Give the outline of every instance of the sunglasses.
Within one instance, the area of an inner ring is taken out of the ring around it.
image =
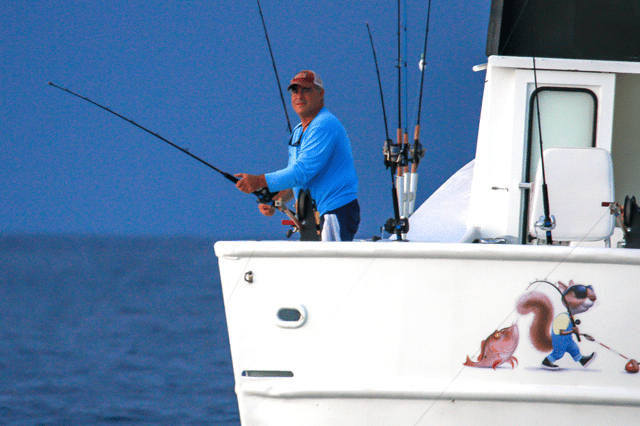
[[[300,87],[296,85],[297,86],[293,86],[289,89],[288,89],[290,93],[295,94],[301,93],[303,94],[307,94],[311,93],[315,91],[315,88],[311,87]]]
[[[304,132],[301,131],[298,138],[297,142],[293,142],[293,138],[295,133],[296,133],[294,129],[294,131],[291,135],[289,141],[289,146],[300,146],[301,140],[303,136]]]
[[[590,285],[586,286],[582,285],[574,285],[567,289],[563,294],[563,296],[566,296],[569,292],[573,292],[576,298],[580,299],[584,299],[587,298],[587,294],[589,289],[593,290],[593,287]]]

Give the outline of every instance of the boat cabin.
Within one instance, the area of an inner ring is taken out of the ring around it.
[[[559,2],[548,0],[536,0],[536,15],[526,1],[493,0],[487,46],[488,64],[476,68],[477,72],[487,70],[467,222],[467,241],[493,241],[497,238],[518,244],[546,243],[546,231],[539,218],[544,216],[543,181],[547,182],[549,212],[555,219],[555,227],[550,231],[555,245],[590,242],[603,247],[623,237],[619,226],[615,233],[616,218],[606,203],[624,203],[626,197],[640,194],[640,62],[640,32],[633,29],[640,17],[640,8],[630,3],[603,14],[596,0],[581,0],[579,9],[575,7],[575,1]],[[620,31],[612,33],[610,22],[615,22]],[[541,145],[544,152],[543,163],[540,154]],[[588,13],[590,6],[599,12]]]

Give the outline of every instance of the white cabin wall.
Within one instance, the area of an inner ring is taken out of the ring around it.
[[[467,227],[478,229],[480,237],[519,236],[524,212],[522,207],[523,195],[519,185],[524,179],[527,151],[529,103],[530,95],[536,88],[531,58],[489,57],[489,59],[481,114],[474,174]],[[593,91],[598,99],[596,138],[596,147],[610,150],[612,141],[614,96],[616,84],[614,73],[601,68],[602,62],[536,58],[536,75],[538,86],[584,88]],[[640,95],[636,99],[640,107]]]
[[[511,142],[513,131],[512,120],[504,119],[511,116],[514,105],[514,70],[492,67],[489,57],[482,105],[472,188],[467,226],[471,228],[476,227],[480,229],[482,237],[506,235],[509,212],[508,204],[509,170],[504,167],[496,167],[496,162],[505,165],[511,164],[512,146]],[[495,187],[505,189],[491,189]]]
[[[622,203],[626,195],[640,197],[640,74],[619,74],[616,78],[616,100],[614,116],[614,124],[612,150],[614,169],[615,195],[616,201]]]

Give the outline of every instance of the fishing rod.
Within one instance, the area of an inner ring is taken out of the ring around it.
[[[407,166],[408,162],[408,152],[409,148],[408,133],[405,128],[403,133],[402,116],[402,70],[404,62],[402,52],[402,13],[401,0],[397,1],[397,40],[398,56],[397,60],[398,76],[398,114],[397,143],[399,149],[399,153],[396,160],[398,164],[395,182],[399,206],[399,213],[401,221],[396,220],[396,225],[405,228],[404,233],[408,232],[408,202],[408,182],[407,178],[408,170]],[[406,221],[406,226],[402,223]]]
[[[429,0],[424,45],[420,63],[421,74],[419,94],[418,107],[416,123],[414,134],[414,143],[411,149],[410,155],[412,163],[412,172],[415,173],[419,164],[420,160],[424,155],[424,152],[422,146],[419,141],[420,133],[421,108],[423,97],[424,79],[425,75],[427,46],[429,29],[431,4],[431,0]]]
[[[273,67],[275,74],[279,90],[279,92],[283,106],[287,122],[288,129],[289,133],[292,133],[292,129],[288,114],[287,109],[280,82],[277,69],[270,42],[263,14],[259,0],[257,2],[261,19],[271,58]]]
[[[622,354],[608,346],[597,340],[591,336],[590,335],[581,333],[580,335],[584,337],[588,340],[599,344],[603,347],[609,350],[627,360],[630,358]]]
[[[393,143],[389,136],[388,125],[384,100],[383,92],[376,53],[370,27],[368,21],[366,24],[370,40],[376,70],[381,100],[386,139],[383,148],[384,162],[386,169],[390,168],[392,188],[392,198],[394,213],[394,218],[388,220],[383,228],[390,234],[395,233],[399,241],[402,240],[403,229],[408,228],[408,223],[404,227],[400,214],[398,194],[395,177],[398,166],[398,157],[400,153],[400,146]]]
[[[372,49],[377,76],[380,93],[384,123],[385,128],[386,140],[389,141],[389,136],[388,125],[384,100],[383,91],[381,83],[381,79],[379,71],[378,62],[370,27],[367,21],[366,24],[369,36]]]
[[[401,38],[401,0],[398,0],[397,5],[397,42],[398,56],[397,60],[398,76],[398,117],[397,138],[397,142],[400,147],[401,153],[404,153],[402,125],[402,61]],[[398,156],[399,166],[398,164],[397,176],[400,178],[403,174],[405,163],[404,156]]]
[[[544,217],[540,219],[536,225],[546,232],[546,241],[548,245],[553,244],[552,231],[555,227],[555,218],[550,215],[550,211],[548,189],[546,178],[543,150],[543,142],[541,124],[541,118],[539,97],[535,56],[532,57],[533,62],[534,82],[536,92],[535,93],[537,116],[537,121],[539,137],[540,162],[542,174],[542,191],[543,203]]]
[[[408,133],[405,127],[404,139],[405,151],[407,154],[405,167],[403,176],[398,179],[398,186],[402,188],[402,215],[408,217],[413,213],[417,194],[418,182],[417,168],[422,157],[424,157],[424,150],[419,141],[420,133],[420,128],[421,108],[423,96],[424,81],[426,65],[426,56],[430,17],[431,1],[429,1],[425,35],[424,47],[419,65],[421,72],[419,95],[416,124],[414,132],[414,137],[413,144],[411,147],[408,140]],[[407,167],[409,162],[411,163],[411,168]],[[409,84],[407,80],[405,87]]]
[[[546,178],[543,150],[543,144],[541,124],[541,117],[537,77],[536,58],[535,51],[532,54],[535,93],[535,98],[537,114],[536,115],[539,136],[540,158],[540,162],[542,174],[542,183],[541,187],[542,193],[544,214],[535,225],[546,232],[546,241],[548,245],[553,244],[552,231],[556,225],[554,217],[550,215],[550,211],[548,189]],[[528,6],[531,0],[526,0],[523,5],[500,51],[500,55],[505,51]],[[530,34],[531,40],[534,40],[534,27],[531,26]],[[536,45],[533,42],[532,46]]]
[[[191,157],[210,168],[219,173],[227,179],[235,184],[240,180],[232,175],[219,169],[206,161],[188,151],[188,150],[179,146],[158,134],[128,118],[86,97],[53,83],[49,81],[48,85],[52,86],[90,103],[126,121],[154,136]],[[267,188],[262,188],[252,193],[258,198],[258,202],[262,204],[270,204],[273,202],[273,198],[276,194],[269,192]]]
[[[408,134],[409,119],[408,118],[409,114],[408,101],[408,87],[409,83],[407,62],[408,54],[407,13],[407,0],[403,0],[403,21],[402,25],[403,41],[403,53],[402,64],[404,76],[404,119],[403,142],[405,146],[409,149]],[[408,173],[408,161],[405,161],[404,173]]]

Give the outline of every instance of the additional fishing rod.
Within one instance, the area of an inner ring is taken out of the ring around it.
[[[555,221],[554,217],[550,215],[550,211],[548,190],[546,178],[543,149],[543,142],[541,124],[541,118],[539,98],[535,57],[535,56],[532,57],[533,62],[534,82],[536,92],[535,92],[537,115],[537,120],[539,137],[540,155],[540,162],[542,174],[542,194],[543,200],[544,218],[538,222],[541,229],[546,232],[546,241],[549,246],[553,243],[552,234],[551,230],[555,228]]]
[[[395,181],[395,176],[398,165],[397,158],[399,154],[399,146],[393,143],[389,136],[388,125],[384,100],[383,92],[376,53],[370,27],[368,21],[366,24],[369,36],[374,59],[380,93],[384,123],[386,139],[383,146],[384,164],[388,170],[390,167],[392,188],[392,198],[394,213],[394,218],[388,220],[384,227],[388,233],[395,233],[398,240],[402,240],[402,234],[403,228],[400,214],[399,205],[398,194]]]
[[[287,122],[288,129],[289,133],[292,133],[292,129],[288,114],[287,109],[280,82],[277,69],[270,42],[263,14],[259,0],[257,0],[258,7],[264,30],[272,62],[272,64],[275,74],[279,90],[279,92],[283,106]]]
[[[533,65],[534,81],[535,87],[538,130],[539,132],[540,157],[543,183],[542,186],[542,191],[544,215],[536,225],[546,232],[546,241],[550,246],[553,242],[551,230],[555,228],[555,220],[550,214],[549,198],[545,171],[543,149],[543,143],[541,126],[539,97],[537,91],[538,87],[537,78],[537,72],[535,60],[535,51],[532,55]],[[522,6],[500,51],[499,54],[503,54],[516,30],[525,11],[531,0],[526,0]],[[533,32],[534,28],[531,25],[531,40],[534,40]]]
[[[397,138],[397,142],[401,149],[401,154],[403,151],[402,126],[402,73],[401,28],[401,1],[398,0],[397,5],[397,42],[398,56],[397,60],[398,76],[398,117]],[[402,177],[403,173],[404,162],[402,156],[398,156],[399,166],[397,172],[398,177]]]
[[[409,83],[407,62],[408,56],[407,11],[407,0],[403,0],[402,24],[403,42],[403,49],[401,65],[403,69],[404,77],[404,117],[403,140],[403,145],[407,153],[410,147],[409,143],[408,128],[409,124],[408,91],[408,87]],[[408,202],[405,195],[403,195],[403,202],[404,206],[402,215],[407,217],[410,215],[407,208],[408,206]],[[408,163],[408,155],[405,159],[405,163],[403,172],[406,176],[409,172]],[[407,193],[409,189],[407,186],[408,179],[404,178],[404,193]]]
[[[72,95],[88,102],[124,120],[132,124],[186,154],[215,171],[219,173],[227,179],[235,184],[240,180],[234,176],[219,169],[211,164],[191,153],[186,149],[179,146],[165,138],[130,119],[86,97],[48,81],[49,85],[66,92]],[[277,194],[270,193],[267,188],[263,188],[251,193],[258,198],[258,202],[262,204],[271,204],[273,196]]]
[[[409,121],[408,94],[408,69],[407,65],[408,53],[408,36],[407,31],[408,27],[407,18],[407,0],[403,0],[403,25],[402,23],[403,31],[403,57],[402,64],[404,75],[404,82],[405,80],[404,89],[404,131],[405,135],[409,134],[408,133],[407,129],[409,125]],[[407,138],[404,142],[407,143]],[[406,138],[409,136],[404,136]]]
[[[416,123],[414,134],[414,143],[410,155],[412,163],[412,172],[416,171],[419,164],[420,160],[424,155],[423,149],[419,141],[420,135],[421,108],[423,97],[424,79],[425,75],[427,46],[429,29],[431,4],[431,0],[429,0],[424,45],[420,63],[421,74],[419,94],[418,107]]]
[[[390,140],[389,137],[388,125],[384,100],[383,91],[381,83],[381,79],[379,71],[378,62],[370,27],[367,21],[366,24],[370,40],[377,76],[382,106],[382,110],[385,128],[386,140]]]
[[[404,142],[406,156],[406,164],[403,176],[398,178],[398,185],[401,189],[402,195],[402,216],[410,217],[414,210],[417,193],[418,183],[418,178],[417,169],[420,161],[424,154],[423,148],[419,141],[420,129],[421,108],[423,95],[425,68],[426,70],[425,62],[427,47],[430,17],[431,1],[429,1],[429,5],[426,26],[424,47],[420,62],[421,75],[419,92],[418,109],[413,145],[411,147],[408,140],[408,133],[405,127]],[[411,168],[407,167],[409,162],[411,163]],[[409,84],[407,80],[405,87]]]
[[[399,154],[397,158],[398,167],[395,179],[395,183],[399,206],[399,213],[401,218],[407,218],[409,216],[407,211],[408,203],[408,181],[406,177],[408,173],[407,165],[408,163],[408,151],[409,147],[408,138],[408,134],[405,128],[403,133],[402,108],[402,70],[403,66],[402,43],[402,12],[401,1],[398,0],[397,5],[397,40],[398,56],[397,60],[398,76],[398,115],[397,142],[399,149]],[[408,232],[408,225],[404,229],[403,233]],[[398,221],[396,226],[403,226]],[[409,222],[405,219],[404,222]]]

